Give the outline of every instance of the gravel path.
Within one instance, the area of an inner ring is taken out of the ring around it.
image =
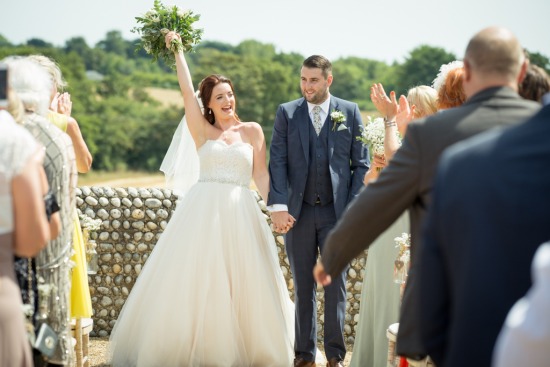
[[[106,367],[111,366],[106,363],[105,357],[107,350],[108,342],[108,338],[90,338],[89,352],[90,358],[90,367]],[[348,351],[343,365],[348,366],[352,355],[351,351]],[[325,365],[318,365],[318,367],[325,367]]]

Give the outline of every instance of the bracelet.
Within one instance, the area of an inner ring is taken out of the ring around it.
[[[396,122],[394,121],[389,121],[385,119],[384,121],[385,127],[386,128],[392,127],[393,126],[397,126]]]

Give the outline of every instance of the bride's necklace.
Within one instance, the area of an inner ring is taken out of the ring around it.
[[[230,131],[232,127],[236,125],[237,124],[235,124],[224,130],[221,128],[221,124],[220,123],[220,128],[222,131],[221,135],[220,136],[222,141],[227,141],[228,137],[231,133]]]
[[[227,140],[228,130],[224,130],[221,135],[222,140],[225,141]]]

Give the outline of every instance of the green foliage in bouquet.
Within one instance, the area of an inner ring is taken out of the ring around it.
[[[201,40],[203,29],[193,29],[193,23],[200,19],[200,15],[194,13],[190,10],[182,11],[176,5],[168,7],[162,4],[159,0],[155,0],[153,8],[141,17],[135,18],[140,25],[132,29],[132,32],[137,33],[141,35],[141,39],[136,47],[136,51],[143,49],[149,54],[153,56],[153,62],[157,61],[160,56],[167,64],[173,68],[175,67],[175,60],[173,52],[177,51],[190,52]],[[167,50],[165,42],[165,36],[169,31],[173,31],[177,33],[181,36],[181,41],[176,39],[172,40],[171,49]]]

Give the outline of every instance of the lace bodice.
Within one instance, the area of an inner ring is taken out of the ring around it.
[[[253,153],[252,147],[249,143],[240,142],[234,143],[229,145],[222,141],[216,140],[208,140],[199,148],[198,152],[200,163],[200,169],[199,182],[213,182],[233,184],[241,186],[249,187],[252,175]]]
[[[38,143],[34,139],[24,128],[16,124],[8,113],[4,111],[0,111],[0,208],[0,234],[11,232],[13,229],[13,214],[11,191],[11,180],[22,170],[32,154],[36,152],[39,147]]]

